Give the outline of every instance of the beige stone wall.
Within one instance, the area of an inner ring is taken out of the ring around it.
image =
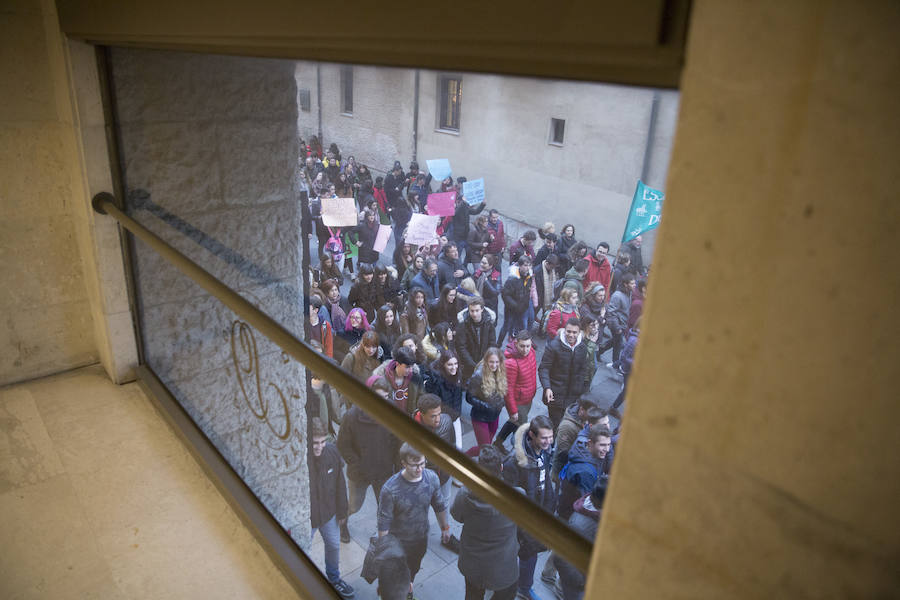
[[[668,200],[628,403],[628,415],[595,552],[588,598],[893,598],[900,587],[896,566],[900,548],[897,407],[898,323],[897,194],[900,78],[900,8],[895,2],[744,2],[695,1],[679,121],[668,184]]]
[[[62,45],[52,3],[37,0],[24,0],[0,10],[0,79],[3,89],[0,104],[0,207],[3,215],[0,228],[0,385],[97,362],[99,357],[84,270],[81,259],[76,220],[83,209],[78,154]]]

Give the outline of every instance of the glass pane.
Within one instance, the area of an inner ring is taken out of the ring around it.
[[[425,124],[460,129],[461,81],[432,71],[355,66],[350,86],[341,65],[119,49],[113,49],[112,66],[128,213],[293,332],[311,343],[404,412],[472,456],[493,442],[504,478],[588,537],[593,531],[613,453],[624,405],[619,401],[637,338],[643,286],[649,270],[678,103],[677,92],[466,73],[467,128],[449,136]],[[399,441],[138,241],[133,256],[145,360],[277,520],[338,586],[351,585],[359,598],[376,598],[376,589],[361,574],[364,553],[384,526],[409,554],[423,557],[414,587],[417,598],[461,597],[473,564],[487,570],[493,587],[512,585],[537,563],[532,587],[544,597],[554,593],[540,577],[549,555],[498,513],[433,468],[421,472],[417,455],[399,456]],[[551,112],[570,120],[565,147],[548,147],[546,124]],[[440,542],[445,517],[455,540],[463,539],[462,557]],[[351,93],[357,88],[353,119],[339,118]],[[310,110],[300,108],[313,91],[323,100]],[[346,543],[335,519],[349,513]],[[643,240],[625,245],[621,240],[645,227]],[[586,422],[601,421],[591,440]],[[610,278],[623,284],[612,296]],[[456,503],[455,520],[443,512]],[[564,564],[559,578],[571,582]]]

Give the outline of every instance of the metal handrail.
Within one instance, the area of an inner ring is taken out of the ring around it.
[[[345,396],[350,399],[392,432],[426,454],[430,460],[454,476],[481,499],[488,502],[581,571],[587,574],[592,548],[591,543],[571,530],[560,520],[549,514],[498,478],[485,472],[467,456],[414,421],[370,390],[363,382],[348,376],[338,365],[328,360],[248,301],[118,208],[112,194],[102,191],[91,200],[95,212],[111,216],[129,231],[287,353],[310,369]]]

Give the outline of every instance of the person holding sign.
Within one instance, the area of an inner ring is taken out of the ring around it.
[[[467,180],[464,176],[457,179],[456,188],[457,194],[454,214],[452,219],[450,232],[448,237],[451,241],[455,241],[461,254],[466,250],[470,231],[469,217],[480,213],[484,210],[485,206],[484,202],[474,206],[470,206],[464,199],[462,193],[462,187]]]
[[[401,165],[399,161],[395,161],[392,171],[385,177],[383,187],[387,202],[388,210],[394,223],[395,242],[399,245],[402,241],[402,235],[412,215],[412,211],[404,196],[403,188],[410,184],[408,180],[404,179]]]

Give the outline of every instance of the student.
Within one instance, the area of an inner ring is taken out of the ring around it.
[[[492,347],[487,349],[468,382],[466,399],[468,403],[472,405],[471,414],[471,421],[477,445],[468,451],[473,454],[477,454],[477,446],[491,443],[497,430],[499,415],[505,404],[505,398],[507,390],[507,377],[503,358],[498,348]]]
[[[555,429],[569,405],[577,400],[585,391],[584,383],[587,359],[587,348],[582,342],[583,337],[578,318],[572,317],[566,323],[564,329],[560,330],[559,335],[548,342],[545,348],[538,371],[539,378],[543,390],[543,399]]]
[[[429,328],[429,323],[426,305],[426,294],[421,288],[413,287],[411,291],[405,308],[400,316],[400,324],[402,333],[414,333],[420,340],[425,336]]]
[[[378,335],[379,343],[382,349],[382,355],[386,360],[392,357],[391,351],[393,345],[402,333],[399,319],[395,310],[391,304],[384,304],[377,310],[377,314],[374,329]]]
[[[493,320],[485,309],[483,299],[476,297],[469,304],[462,321],[457,325],[456,338],[456,349],[461,361],[462,377],[464,382],[468,381],[475,369],[477,362],[482,359],[487,349],[496,345]]]
[[[426,551],[429,526],[428,513],[429,506],[433,509],[441,530],[441,541],[445,543],[450,540],[450,528],[447,516],[447,502],[440,490],[438,475],[426,468],[427,461],[422,453],[405,442],[398,453],[401,470],[390,478],[382,488],[379,498],[378,523],[378,534],[381,538],[389,533],[399,540],[404,549],[410,573],[409,595],[412,596],[412,583],[420,568],[421,561]]]
[[[325,546],[325,569],[328,580],[341,597],[347,599],[354,597],[354,589],[340,577],[339,560],[340,555],[339,524],[346,523],[348,511],[347,488],[343,473],[343,462],[339,453],[335,446],[327,441],[327,431],[318,417],[313,417],[311,425],[308,466],[309,471],[310,521],[313,535],[319,530]]]
[[[521,330],[511,342],[504,353],[507,378],[507,389],[505,402],[509,418],[501,429],[493,443],[502,449],[505,441],[518,427],[527,422],[532,402],[536,393],[537,383],[537,361],[531,334],[526,330]]]
[[[461,414],[463,390],[460,374],[458,357],[454,350],[448,349],[442,351],[437,359],[430,364],[429,368],[424,370],[424,390],[439,397],[442,403],[442,412],[448,415],[451,419],[454,431],[454,442],[457,449],[462,449],[462,430],[460,418]]]

